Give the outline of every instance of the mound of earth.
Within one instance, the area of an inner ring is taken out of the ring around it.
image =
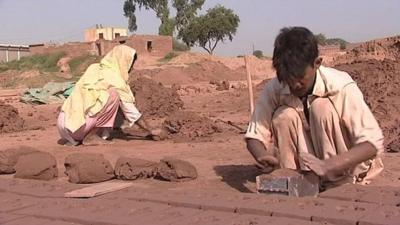
[[[36,152],[40,152],[36,149],[31,147],[25,146],[21,146],[14,148],[10,148],[3,151],[0,151],[0,174],[10,174],[15,173],[15,168],[14,168],[17,163],[19,158],[24,155],[30,154]]]
[[[159,68],[135,71],[139,76],[146,75],[151,77],[158,82],[160,82],[165,85],[180,84],[190,84],[194,82],[207,82],[211,80],[226,80],[230,81],[241,80],[246,80],[246,72],[244,66],[236,69],[231,69],[223,64],[219,62],[207,60],[201,61],[186,65],[172,65]]]
[[[117,161],[115,167],[115,174],[117,178],[117,179],[126,180],[135,180],[140,179],[151,178],[155,176],[157,172],[157,169],[158,163],[149,161],[144,159],[124,157],[120,157]]]
[[[207,139],[213,134],[222,132],[222,128],[209,118],[203,117],[193,112],[182,111],[178,111],[172,114],[165,120],[163,124],[163,128],[169,132],[169,137],[177,141],[187,141],[199,139],[203,138]]]
[[[15,170],[16,172],[14,176],[16,178],[27,179],[46,180],[50,180],[58,177],[58,173],[57,164],[56,160],[54,156],[46,152],[35,152],[20,156],[15,166]]]
[[[229,68],[229,70],[235,71],[236,70],[241,70],[241,72],[245,72],[245,62],[243,57],[231,57],[211,56],[207,54],[202,54],[190,52],[185,52],[176,57],[171,60],[168,64],[172,65],[173,64],[186,64],[188,65],[197,63],[203,61],[203,62],[210,61],[214,62],[219,63]],[[272,68],[272,61],[269,59],[260,59],[254,56],[250,55],[249,58],[250,67],[250,71],[253,76],[258,76],[262,78],[267,78],[273,76],[275,73]],[[242,79],[246,79],[245,75]]]
[[[89,153],[74,153],[67,156],[64,165],[66,170],[65,173],[69,178],[69,182],[80,184],[85,184],[101,182],[109,180],[115,177],[114,170],[110,162],[104,158],[103,154]]]
[[[400,151],[400,119],[398,116],[400,112],[400,61],[385,60],[381,61],[375,60],[368,60],[346,64],[337,65],[335,68],[348,72],[358,84],[364,95],[364,97],[367,103],[376,117],[383,131],[385,138],[385,143],[388,151]]]
[[[189,162],[182,160],[169,157],[168,157],[161,159],[160,163],[158,167],[157,177],[167,181],[179,182],[183,181],[187,181],[191,180],[196,179],[198,175],[196,167]]]
[[[151,79],[143,77],[137,79],[130,82],[131,88],[135,96],[136,101],[136,105],[141,113],[146,117],[160,118],[167,116],[176,111],[182,108],[184,104],[175,90],[170,88],[164,87],[162,84],[158,83]]]
[[[374,40],[363,43],[360,45],[349,51],[344,55],[338,57],[334,60],[336,64],[340,64],[347,63],[356,62],[375,59],[376,60],[385,60],[383,59],[395,60],[393,61],[400,59],[400,36],[396,36],[392,37],[387,38]]]
[[[1,101],[0,102],[0,135],[1,133],[5,133],[18,132],[24,130],[24,121],[19,115],[18,110],[14,107]]]

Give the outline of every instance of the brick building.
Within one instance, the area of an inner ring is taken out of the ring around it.
[[[172,45],[172,37],[168,36],[148,35],[131,35],[133,36],[125,37],[121,36],[116,38],[112,40],[99,39],[95,41],[91,42],[72,42],[61,45],[54,45],[42,44],[30,45],[29,47],[31,54],[44,54],[58,52],[65,52],[69,57],[74,57],[87,54],[96,55],[105,55],[109,51],[116,45],[124,44],[136,49],[139,55],[145,55],[159,57],[164,57],[165,55],[173,50]]]
[[[85,30],[84,34],[85,40],[85,42],[93,42],[100,39],[108,40],[110,41],[115,39],[115,38],[128,36],[128,32],[127,29],[123,28],[111,27],[104,27],[101,25],[96,25],[96,27],[94,28],[90,28]]]

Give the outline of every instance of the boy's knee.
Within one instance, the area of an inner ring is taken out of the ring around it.
[[[333,113],[334,115],[335,110],[331,102],[328,98],[316,98],[312,103],[310,107],[310,115],[313,117],[318,120],[324,120],[332,118]]]
[[[272,121],[272,125],[276,128],[289,125],[291,121],[295,121],[299,119],[300,118],[298,112],[293,108],[286,106],[282,106],[278,108],[274,113]]]

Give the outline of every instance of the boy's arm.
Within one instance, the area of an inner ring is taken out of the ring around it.
[[[308,153],[300,153],[300,156],[305,164],[319,176],[321,177],[325,177],[330,180],[334,180],[334,178],[341,175],[350,168],[354,167],[359,164],[373,158],[377,155],[377,150],[371,143],[367,142],[362,142],[349,149],[349,151],[325,160],[321,160],[312,155]]]
[[[341,121],[346,128],[352,146],[349,151],[325,160],[320,160],[311,155],[305,154],[300,155],[300,156],[310,168],[319,175],[324,176],[328,178],[335,174],[343,173],[359,164],[373,158],[383,152],[383,135],[376,120],[371,111],[365,102],[362,93],[355,83],[352,83],[343,88],[341,95],[342,101],[343,103],[341,113]]]
[[[268,173],[272,172],[274,169],[279,163],[278,159],[274,156],[273,152],[270,151],[266,149],[264,144],[261,141],[254,139],[247,138],[246,141],[248,151],[250,152],[253,157],[257,162],[259,167],[263,169],[263,172]]]
[[[264,168],[264,172],[271,172],[274,166],[278,164],[278,160],[274,156],[274,150],[267,147],[271,141],[272,135],[270,123],[274,112],[278,106],[279,91],[280,85],[279,81],[275,78],[267,83],[260,95],[257,101],[255,109],[251,117],[245,137],[245,140],[247,145],[247,149],[257,162],[259,167]]]

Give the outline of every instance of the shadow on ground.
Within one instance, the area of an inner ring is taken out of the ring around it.
[[[253,165],[220,165],[213,168],[217,175],[223,177],[222,181],[226,183],[233,188],[241,192],[249,193],[253,193],[257,190],[251,190],[247,187],[244,184],[248,182],[255,183],[256,177],[257,176],[262,174],[260,170],[258,169]]]

